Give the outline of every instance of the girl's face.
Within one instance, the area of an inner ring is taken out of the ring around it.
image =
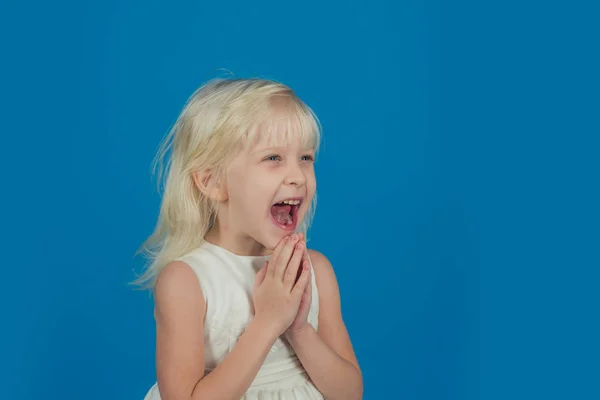
[[[303,148],[300,137],[292,139],[285,147],[273,145],[264,140],[259,142],[253,147],[237,156],[229,166],[227,180],[227,224],[231,233],[235,233],[235,240],[242,246],[255,247],[254,241],[269,249],[273,249],[283,237],[293,233],[304,219],[316,191],[316,182],[314,168],[314,149]]]

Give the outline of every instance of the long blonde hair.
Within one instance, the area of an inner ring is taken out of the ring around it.
[[[148,261],[144,272],[133,283],[144,288],[153,289],[159,273],[168,263],[201,245],[206,235],[215,222],[218,205],[200,191],[193,180],[193,172],[210,168],[216,176],[222,176],[230,160],[237,154],[252,145],[259,137],[283,143],[290,139],[291,133],[300,134],[303,144],[318,151],[321,133],[319,121],[311,109],[288,86],[272,80],[260,79],[220,79],[212,80],[198,88],[189,98],[173,126],[161,143],[153,162],[153,174],[158,173],[158,188],[159,194],[163,183],[163,193],[158,219],[153,233],[142,245],[135,254],[142,253]],[[316,204],[316,193],[308,211],[298,230],[306,235],[314,215]],[[284,104],[285,118],[275,117],[274,103]]]

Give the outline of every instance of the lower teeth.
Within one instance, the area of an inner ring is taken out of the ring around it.
[[[292,216],[289,214],[285,216],[283,216],[280,214],[278,214],[276,218],[277,222],[281,224],[288,225],[292,224]]]

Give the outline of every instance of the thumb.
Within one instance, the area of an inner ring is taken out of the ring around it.
[[[268,261],[266,261],[264,267],[260,269],[255,278],[255,288],[259,286],[264,280],[268,267]]]

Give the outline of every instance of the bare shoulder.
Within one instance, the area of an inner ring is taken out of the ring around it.
[[[312,264],[319,292],[320,297],[324,297],[333,298],[336,304],[339,300],[339,289],[333,266],[327,257],[322,253],[313,249],[308,249],[308,253]]]
[[[307,249],[308,252],[312,262],[314,263],[318,262],[322,263],[325,262],[329,262],[329,261],[325,255],[319,251],[314,249]]]
[[[155,288],[155,295],[161,297],[170,297],[184,291],[186,295],[201,293],[201,291],[196,274],[193,270],[186,262],[180,260],[176,260],[167,264],[160,272],[158,276]]]
[[[326,256],[322,253],[316,250],[312,249],[308,249],[308,253],[312,264],[314,269],[318,269],[320,273],[321,272],[330,273],[334,273],[332,264]]]
[[[161,271],[158,276],[154,292],[155,304],[155,313],[157,316],[176,315],[187,310],[196,313],[200,310],[203,311],[205,307],[203,294],[197,277],[192,268],[185,261],[176,260],[167,264]]]

